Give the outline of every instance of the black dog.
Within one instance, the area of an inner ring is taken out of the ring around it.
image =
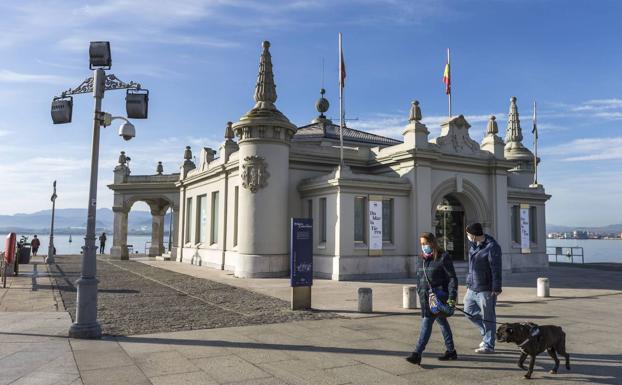
[[[525,378],[530,379],[533,371],[536,356],[546,350],[555,362],[555,366],[549,373],[556,374],[559,367],[559,361],[557,353],[564,356],[566,369],[570,371],[570,364],[569,355],[566,351],[565,342],[565,334],[561,327],[550,325],[539,326],[533,323],[505,323],[498,327],[496,334],[497,340],[501,342],[516,343],[520,348],[522,353],[518,362],[518,366],[525,371],[524,362],[528,355],[531,357]]]

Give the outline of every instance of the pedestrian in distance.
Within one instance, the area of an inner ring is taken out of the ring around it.
[[[431,335],[434,322],[438,323],[443,337],[446,349],[445,353],[437,358],[442,361],[459,359],[453,341],[452,332],[447,317],[453,314],[456,302],[458,286],[458,281],[450,255],[439,247],[434,234],[427,232],[420,234],[420,243],[423,252],[417,260],[417,291],[421,307],[421,322],[419,338],[415,349],[406,360],[414,364],[420,364],[423,353]],[[449,309],[449,313],[439,312],[437,308],[439,302],[445,305],[445,309]]]
[[[33,256],[37,256],[38,250],[40,246],[40,241],[37,236],[36,233],[33,237],[33,239],[31,242],[31,247]]]
[[[502,249],[493,237],[484,233],[481,223],[472,223],[465,228],[469,242],[469,268],[466,283],[467,291],[464,298],[464,311],[468,314],[467,318],[479,329],[482,340],[475,352],[482,354],[494,353],[495,345],[495,336],[496,314],[495,308],[497,299],[502,291]]]
[[[100,248],[100,254],[105,254],[105,245],[107,237],[105,232],[104,231],[100,237],[99,236]]]

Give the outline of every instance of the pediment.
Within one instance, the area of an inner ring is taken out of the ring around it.
[[[469,136],[469,129],[471,126],[464,117],[462,114],[441,124],[441,135],[431,141],[436,144],[437,144],[441,152],[450,154],[482,157],[486,156],[483,151],[481,151],[478,143]]]

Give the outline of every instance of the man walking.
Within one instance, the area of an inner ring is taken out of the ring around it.
[[[104,254],[105,252],[105,245],[107,237],[105,232],[104,231],[100,237],[99,236],[100,248],[100,254]]]
[[[466,227],[467,237],[469,241],[469,270],[466,281],[467,291],[464,298],[464,309],[466,313],[471,314],[467,318],[478,327],[483,340],[474,352],[482,354],[494,353],[495,343],[495,330],[496,314],[495,309],[497,297],[502,292],[502,255],[501,248],[493,237],[484,233],[481,223],[472,223]]]
[[[33,256],[37,256],[38,250],[40,246],[40,241],[37,236],[38,235],[34,235],[33,239],[31,242],[31,247]]]

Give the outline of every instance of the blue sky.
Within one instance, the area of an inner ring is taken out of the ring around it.
[[[330,0],[269,1],[179,0],[26,1],[0,3],[0,112],[0,215],[49,209],[50,183],[58,178],[58,207],[86,207],[90,156],[92,97],[86,94],[75,98],[73,124],[53,126],[49,111],[52,97],[88,78],[88,43],[92,40],[110,40],[114,65],[111,72],[124,81],[135,80],[150,90],[150,119],[136,120],[137,138],[127,143],[116,136],[116,124],[102,131],[98,207],[111,207],[112,195],[105,186],[112,181],[112,170],[121,149],[131,156],[133,174],[153,173],[159,160],[168,173],[180,166],[184,145],[217,147],[222,140],[226,121],[235,121],[250,108],[262,40],[270,40],[279,99],[276,104],[295,124],[303,125],[315,117],[314,103],[322,85],[322,61],[324,65],[324,86],[332,106],[327,115],[338,118],[337,34],[342,31],[347,70],[346,111],[353,127],[399,138],[407,119],[410,100],[420,100],[425,121],[435,137],[448,108],[441,81],[447,47],[452,48],[453,111],[465,115],[472,125],[471,134],[478,142],[483,136],[487,115],[496,114],[504,135],[510,96],[517,96],[526,145],[531,146],[531,104],[538,100],[541,156],[540,181],[553,197],[547,205],[547,223],[575,225],[602,225],[622,222],[622,79],[619,75],[622,51],[619,41],[619,20],[622,4],[614,1],[534,1]],[[124,114],[123,91],[107,92],[103,109],[114,114]]]

